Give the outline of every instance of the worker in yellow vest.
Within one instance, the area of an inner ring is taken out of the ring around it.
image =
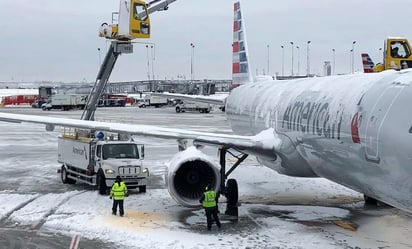
[[[200,200],[205,211],[207,220],[207,228],[209,232],[211,230],[212,222],[213,222],[212,217],[213,216],[214,221],[215,221],[218,228],[220,228],[221,224],[218,215],[218,210],[217,203],[218,197],[216,193],[212,188],[210,184],[208,184]]]
[[[110,193],[110,199],[114,198],[113,199],[112,215],[116,215],[117,213],[117,208],[119,205],[119,210],[121,218],[124,214],[124,199],[128,194],[127,186],[125,184],[122,180],[120,176],[118,175],[113,185],[112,186]]]

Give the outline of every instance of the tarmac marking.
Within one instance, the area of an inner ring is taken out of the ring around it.
[[[46,214],[44,215],[43,219],[39,221],[36,225],[32,226],[32,229],[30,230],[39,230],[43,225],[46,222],[47,218],[48,217],[56,212],[56,211],[61,205],[65,203],[72,198],[79,195],[84,193],[88,191],[86,190],[79,192],[65,198],[57,205],[53,208]]]
[[[74,235],[72,238],[71,243],[69,248],[72,249],[77,249],[79,244],[80,237],[78,235]]]
[[[42,195],[37,195],[32,198],[28,200],[27,201],[22,203],[8,213],[4,215],[4,216],[1,220],[0,218],[0,222],[2,222],[8,219],[9,219],[10,216],[15,212],[23,208],[41,196]]]
[[[246,214],[247,217],[251,220],[257,225],[261,228],[266,228],[262,225],[255,219],[249,214]]]

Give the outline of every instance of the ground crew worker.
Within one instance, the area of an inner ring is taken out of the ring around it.
[[[218,197],[215,192],[212,188],[210,184],[206,187],[205,191],[200,200],[205,211],[207,220],[207,228],[209,232],[211,229],[212,224],[213,220],[212,219],[212,214],[214,219],[218,228],[220,228],[221,224],[218,216],[218,212],[217,201]]]
[[[124,199],[128,194],[127,186],[125,184],[122,180],[120,176],[118,175],[113,185],[112,186],[110,193],[110,199],[114,198],[113,199],[112,215],[116,215],[117,213],[117,206],[119,206],[119,211],[121,218],[124,214]]]

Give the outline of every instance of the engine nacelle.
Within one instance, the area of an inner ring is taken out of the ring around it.
[[[207,184],[211,184],[213,189],[217,191],[220,187],[221,180],[220,175],[220,165],[211,158],[194,147],[189,147],[189,148],[176,154],[171,160],[168,171],[167,184],[170,195],[179,203],[187,207],[199,207],[200,203],[199,200],[204,191]]]

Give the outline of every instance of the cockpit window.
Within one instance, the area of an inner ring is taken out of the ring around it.
[[[409,133],[412,133],[412,126],[409,130]]]
[[[394,58],[405,58],[409,57],[411,53],[408,48],[407,44],[403,41],[393,41],[395,42],[391,42],[391,56]]]
[[[134,8],[134,17],[136,20],[140,20],[143,21],[147,19],[147,15],[146,11],[145,6],[141,5],[143,4],[135,3]]]

